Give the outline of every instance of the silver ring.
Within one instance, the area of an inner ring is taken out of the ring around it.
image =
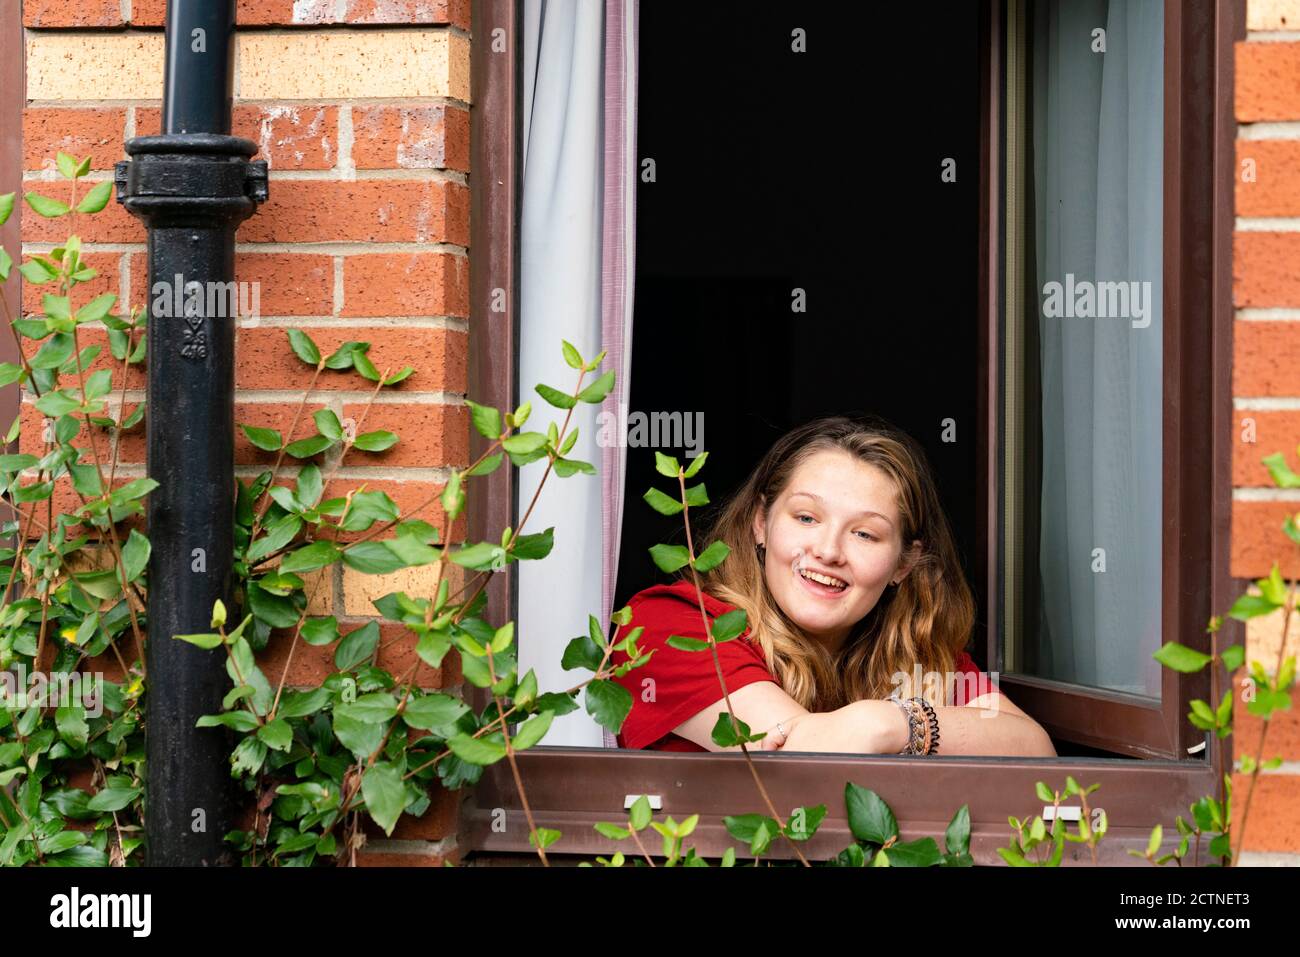
[[[776,725],[777,730],[779,731],[782,737],[783,741],[788,737],[787,733],[784,730],[780,721]]]

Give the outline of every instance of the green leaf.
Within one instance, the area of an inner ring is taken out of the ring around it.
[[[402,715],[405,722],[411,727],[431,731],[451,725],[470,710],[462,700],[438,692],[410,698]]]
[[[195,728],[229,728],[233,731],[244,733],[250,732],[257,727],[257,716],[250,711],[223,711],[219,714],[205,714],[194,723]],[[242,686],[248,689],[248,684]]]
[[[306,619],[301,630],[301,636],[306,643],[313,646],[320,646],[332,643],[339,638],[338,620],[333,616],[327,617],[315,617]]]
[[[898,825],[892,810],[875,792],[848,781],[845,791],[845,803],[851,831],[856,839],[876,844],[885,844],[889,839],[898,837]]]
[[[309,365],[316,367],[320,362],[321,354],[317,346],[308,334],[298,329],[286,330],[292,350],[298,358]]]
[[[954,815],[947,827],[944,838],[946,851],[951,855],[963,855],[969,853],[970,823],[969,804],[963,804]]]
[[[369,344],[353,341],[346,341],[340,345],[338,349],[326,359],[325,364],[327,368],[341,370],[353,367],[354,354],[369,348]]]
[[[151,551],[151,545],[147,537],[132,529],[126,542],[122,547],[123,564],[127,581],[135,581],[147,566]]]
[[[582,401],[594,404],[600,403],[613,387],[615,380],[615,374],[611,371],[605,373],[585,388],[579,392],[577,398]]]
[[[667,644],[672,647],[681,650],[691,652],[707,651],[711,646],[709,641],[680,635],[670,635],[667,640]]]
[[[258,728],[257,737],[271,749],[286,752],[291,749],[293,742],[293,733],[292,728],[288,721],[283,718],[277,718]]]
[[[342,554],[337,545],[329,541],[316,541],[285,556],[279,567],[280,573],[294,573],[311,571],[328,566],[339,560]]]
[[[500,437],[501,433],[500,414],[496,408],[479,404],[467,399],[466,404],[470,409],[472,422],[476,430],[485,437],[494,440]]]
[[[396,715],[398,706],[397,698],[387,692],[375,692],[360,696],[354,703],[339,705],[336,709],[359,721],[372,724],[384,724]]]
[[[280,433],[275,430],[245,425],[241,425],[241,429],[249,440],[255,447],[267,451],[279,451],[283,443]]]
[[[0,225],[4,224],[10,216],[14,207],[15,193],[11,192],[6,194],[0,194]]]
[[[366,574],[386,574],[405,567],[405,563],[380,541],[371,540],[357,543],[347,548],[342,555],[343,562],[350,567]]]
[[[1229,672],[1233,672],[1240,668],[1244,662],[1245,649],[1241,645],[1233,645],[1223,649],[1220,653],[1220,658],[1224,666]]]
[[[689,551],[682,546],[658,544],[649,548],[652,558],[659,569],[665,572],[671,573],[687,564],[690,559]]]
[[[888,850],[888,862],[890,866],[928,867],[940,864],[942,856],[934,839],[930,837],[925,837],[915,841],[899,843],[890,846]]]
[[[341,441],[344,436],[343,429],[336,414],[331,409],[321,409],[313,414],[313,418],[319,432],[333,442]]]
[[[390,837],[406,805],[407,793],[401,770],[390,762],[377,762],[364,773],[362,780],[362,794],[371,817]]]
[[[673,515],[681,512],[684,507],[680,501],[669,496],[654,487],[648,489],[644,496],[645,501],[660,514],[667,515]]]
[[[544,433],[532,432],[524,432],[508,437],[502,441],[502,447],[506,452],[514,454],[528,454],[542,449],[547,443],[547,437]]]
[[[567,365],[576,370],[584,367],[585,363],[577,349],[571,344],[565,340],[562,340],[562,354]]]
[[[74,348],[74,337],[69,333],[60,332],[52,336],[29,360],[29,364],[32,368],[41,369],[50,369],[58,367],[71,356]],[[49,396],[56,393],[45,393]],[[77,402],[76,407],[81,403]]]
[[[45,218],[56,218],[69,212],[69,206],[63,202],[43,196],[34,192],[29,191],[24,195],[29,206],[39,215]]]
[[[359,450],[376,452],[383,451],[398,443],[398,436],[390,431],[380,430],[358,435],[353,445]]]
[[[1213,659],[1209,656],[1201,653],[1175,642],[1167,642],[1152,656],[1161,664],[1174,670],[1184,673],[1192,673],[1200,670]]]
[[[318,435],[293,442],[284,449],[286,453],[296,458],[307,458],[320,453],[333,445],[334,441],[323,435]]]
[[[724,711],[719,714],[711,733],[712,741],[721,748],[734,747],[741,743],[749,743],[763,738],[766,734],[753,735],[749,726],[738,718],[735,718],[735,727],[732,723],[732,716]]]
[[[88,800],[86,806],[88,810],[98,812],[112,812],[124,809],[141,794],[142,789],[137,787],[109,787],[101,790]]]
[[[363,350],[356,350],[353,355],[353,364],[357,371],[365,378],[371,381],[378,382],[380,379],[380,373]]]
[[[554,541],[553,537],[554,527],[552,526],[539,533],[519,536],[510,552],[516,559],[527,560],[538,560],[543,559],[549,555],[553,548]]]
[[[116,295],[112,293],[105,293],[96,297],[76,312],[76,323],[83,323],[102,320],[110,311],[117,299]]]
[[[67,179],[72,179],[76,177],[77,162],[74,157],[62,151],[58,151],[56,155],[56,165],[60,173]]]
[[[696,570],[703,573],[710,571],[727,558],[730,553],[729,546],[720,539],[711,543],[696,559],[695,566]]]
[[[577,398],[544,384],[537,384],[534,389],[551,405],[561,409],[571,409],[577,404]]]
[[[525,750],[531,747],[541,740],[550,726],[554,717],[554,713],[550,711],[542,711],[530,719],[520,727],[512,742],[513,747],[517,750]]]
[[[747,613],[742,609],[736,609],[721,615],[714,621],[711,631],[714,640],[719,643],[731,640],[742,634],[747,626]]]
[[[77,207],[77,212],[81,213],[92,214],[100,212],[106,206],[114,187],[114,182],[110,180],[105,180],[98,183],[88,191],[84,198],[80,201]]]
[[[60,737],[71,749],[78,750],[85,747],[89,732],[84,706],[77,704],[59,706],[56,710],[56,726]]]
[[[297,478],[295,496],[298,503],[307,508],[315,506],[319,500],[323,490],[323,477],[317,465],[309,464],[301,468]]]
[[[594,680],[587,685],[585,693],[586,710],[601,726],[613,733],[618,733],[633,704],[632,695],[623,686],[608,680]]]
[[[371,621],[345,635],[340,642],[335,655],[335,667],[341,671],[347,671],[370,658],[376,649],[380,635],[378,622]]]
[[[184,641],[202,649],[209,650],[219,647],[224,643],[224,638],[218,633],[205,633],[203,634],[197,634],[173,635],[175,639]]]
[[[703,466],[707,458],[708,452],[702,452],[695,457],[685,471],[684,477],[688,479],[693,477]]]
[[[677,459],[657,451],[655,452],[656,466],[656,471],[660,474],[672,478],[678,478],[680,470]]]
[[[335,708],[333,716],[333,730],[337,740],[359,760],[366,760],[378,749],[385,732],[385,725],[381,723],[366,723],[352,716],[344,708]]]
[[[1295,474],[1287,464],[1283,453],[1276,453],[1262,458],[1262,462],[1268,469],[1276,485],[1280,488],[1300,488],[1300,477]]]
[[[446,744],[456,756],[467,763],[475,765],[488,765],[500,760],[507,753],[504,743],[499,742],[492,736],[476,738],[464,733],[459,733],[447,739]]]

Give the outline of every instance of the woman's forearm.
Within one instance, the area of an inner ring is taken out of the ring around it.
[[[940,742],[936,755],[1008,755],[1032,757],[1055,757],[1056,753],[1049,736],[1035,721],[1025,716],[976,707],[935,707],[940,733]]]
[[[790,752],[828,752],[890,755],[900,753],[908,744],[908,719],[894,702],[877,699],[862,699],[834,711],[797,716],[780,750]],[[1024,716],[977,707],[935,707],[940,733],[940,741],[935,755],[990,755],[1042,757],[1056,757],[1050,738],[1036,722]]]

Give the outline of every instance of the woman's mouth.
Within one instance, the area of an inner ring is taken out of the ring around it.
[[[822,597],[837,597],[847,590],[848,584],[842,580],[835,577],[804,569],[795,568],[795,572],[805,588],[815,595]]]

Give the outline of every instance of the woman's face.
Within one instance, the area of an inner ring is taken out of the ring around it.
[[[823,450],[809,456],[796,468],[789,483],[767,512],[761,509],[754,522],[755,541],[766,546],[764,573],[768,587],[783,612],[804,632],[833,650],[838,649],[854,625],[873,609],[889,582],[902,579],[909,572],[916,550],[903,551],[901,520],[894,483],[882,470],[840,450]]]

